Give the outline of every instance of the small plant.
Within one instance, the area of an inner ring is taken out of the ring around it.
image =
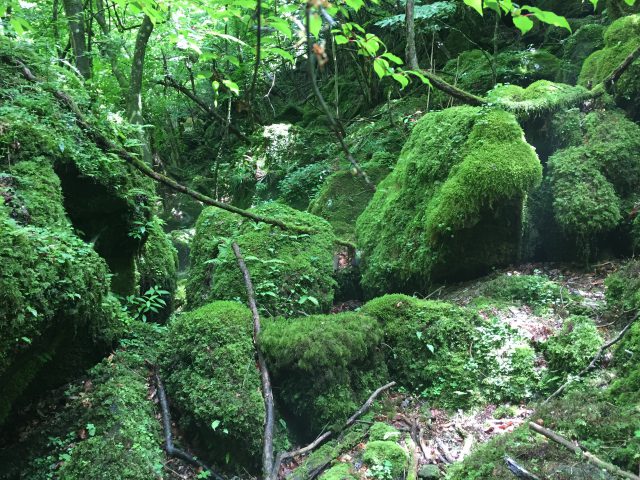
[[[376,464],[371,467],[367,474],[368,477],[373,478],[379,480],[393,480],[392,471],[392,464],[389,460],[385,460],[382,464]]]
[[[150,312],[157,313],[166,306],[166,302],[163,297],[171,294],[168,292],[157,285],[147,290],[143,295],[130,295],[125,298],[125,303],[122,309],[125,311],[135,319],[145,322]]]

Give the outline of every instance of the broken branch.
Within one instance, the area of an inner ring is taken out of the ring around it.
[[[613,474],[617,475],[630,480],[640,480],[640,477],[632,473],[625,471],[614,465],[599,458],[575,444],[559,434],[551,430],[530,421],[529,428],[532,430],[544,436],[574,453],[584,458],[590,463]]]
[[[505,455],[504,459],[508,470],[516,477],[523,480],[540,480],[540,478],[535,475],[531,473],[521,466],[513,459]]]

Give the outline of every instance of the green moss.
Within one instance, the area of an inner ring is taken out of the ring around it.
[[[629,15],[636,13],[640,13],[640,4],[630,5],[624,0],[606,0],[605,3],[607,14],[611,19],[617,19],[624,16]]]
[[[363,285],[368,295],[389,291],[425,291],[431,281],[472,276],[491,267],[513,261],[517,256],[520,233],[520,215],[526,194],[541,178],[541,166],[533,149],[524,141],[522,131],[512,115],[503,111],[468,107],[456,107],[424,116],[416,125],[400,156],[397,166],[379,185],[374,197],[357,221],[357,239],[363,251]]]
[[[388,295],[370,301],[362,308],[362,312],[381,321],[384,332],[385,354],[390,374],[399,384],[419,393],[437,405],[453,408],[458,408],[488,401],[518,401],[532,396],[537,382],[534,369],[535,353],[518,334],[500,321],[492,319],[484,320],[474,311],[443,302],[426,301],[402,295]]]
[[[252,339],[252,318],[248,308],[235,302],[220,301],[208,304],[194,311],[179,315],[170,323],[166,342],[163,348],[162,363],[168,395],[181,415],[181,424],[189,430],[196,431],[206,451],[217,462],[223,465],[225,456],[229,454],[233,465],[244,465],[254,469],[260,456],[264,415],[264,405],[261,394],[259,377],[254,361],[254,351]]]
[[[535,308],[549,309],[554,307],[562,301],[567,302],[571,302],[571,297],[568,292],[563,293],[565,298],[562,298],[562,286],[542,275],[502,275],[485,284],[482,289],[481,294],[492,298],[509,302],[519,302]]]
[[[374,390],[387,381],[386,369],[379,347],[382,336],[381,327],[371,318],[357,313],[343,313],[334,315],[318,315],[293,319],[277,318],[264,322],[260,343],[274,378],[274,384],[280,401],[298,420],[306,432],[317,432],[328,424],[341,425]]]
[[[578,29],[567,38],[563,43],[563,60],[565,61],[561,75],[561,80],[563,83],[576,84],[583,63],[586,58],[595,51],[604,47],[604,26],[596,23],[588,23]]]
[[[348,464],[344,463],[339,463],[328,470],[319,477],[320,479],[325,480],[355,480],[358,478],[353,473],[351,468]]]
[[[157,220],[150,222],[148,229],[148,235],[136,263],[140,278],[140,291],[141,295],[151,288],[157,287],[170,293],[162,298],[167,303],[165,307],[157,313],[151,312],[148,318],[153,321],[164,322],[173,311],[174,299],[177,286],[177,278],[178,256],[170,237],[164,232]]]
[[[606,288],[606,298],[608,307],[617,313],[633,311],[640,308],[640,262],[635,260],[630,261],[619,270],[608,276],[605,282]]]
[[[246,292],[244,282],[233,251],[223,237],[237,242],[247,262],[255,289],[258,306],[264,314],[274,316],[282,314],[286,315],[309,314],[329,311],[334,295],[335,281],[332,277],[333,267],[333,246],[334,236],[330,226],[325,220],[277,203],[267,203],[253,209],[254,213],[280,219],[289,224],[311,228],[317,232],[312,235],[291,233],[269,225],[250,222],[239,223],[238,217],[206,208],[197,224],[191,259],[192,267],[187,285],[187,298],[190,309],[212,299],[246,299]]]
[[[305,210],[325,180],[331,173],[331,168],[325,163],[318,163],[309,165],[295,170],[289,174],[279,183],[278,188],[280,192],[280,201],[294,208]]]
[[[535,81],[544,79],[554,81],[558,79],[561,69],[561,61],[552,54],[544,50],[531,49],[522,51],[507,51],[498,54],[495,59],[495,82],[526,86]],[[463,89],[478,94],[483,94],[494,86],[494,76],[492,68],[493,59],[490,54],[485,55],[481,50],[469,50],[461,54],[458,58],[450,60],[444,67],[445,73],[455,78],[458,86]]]
[[[587,317],[581,316],[572,316],[564,321],[562,329],[551,337],[541,346],[548,364],[549,369],[555,374],[562,373],[575,374],[588,365],[603,343],[603,339],[593,321]]]
[[[631,15],[620,18],[611,24],[607,29],[604,36],[604,48],[593,53],[585,60],[578,81],[580,85],[597,84],[601,82],[611,74],[637,46],[640,39],[640,15]],[[636,120],[640,115],[640,66],[636,61],[622,75],[616,83],[614,96],[616,103],[624,109]]]
[[[372,468],[378,466],[387,466],[390,470],[392,478],[397,478],[405,474],[408,468],[409,454],[399,445],[392,441],[370,441],[366,446],[363,456],[364,462]]]
[[[369,431],[369,437],[370,441],[374,441],[379,440],[379,441],[388,440],[399,440],[400,432],[394,427],[385,423],[381,422],[375,422],[371,427]]]

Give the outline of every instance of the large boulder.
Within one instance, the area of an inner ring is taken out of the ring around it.
[[[432,281],[470,277],[496,266],[507,264],[517,259],[521,228],[521,214],[526,195],[541,179],[542,168],[534,149],[525,141],[523,133],[514,116],[506,111],[468,107],[456,107],[427,115],[418,122],[403,149],[395,170],[380,183],[373,198],[357,222],[357,241],[363,252],[363,286],[369,296],[390,291],[424,292]]]

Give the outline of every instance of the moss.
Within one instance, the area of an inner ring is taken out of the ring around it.
[[[464,407],[487,401],[518,401],[532,396],[537,382],[534,367],[535,353],[517,333],[501,322],[492,319],[484,320],[474,311],[443,302],[426,301],[402,295],[388,295],[369,301],[362,309],[363,313],[377,319],[383,326],[386,359],[390,374],[399,384],[419,393],[437,405],[452,408]]]
[[[604,48],[593,53],[585,60],[578,81],[580,85],[597,84],[601,82],[612,73],[637,46],[640,39],[640,15],[631,15],[620,18],[611,24],[607,29],[604,36]],[[636,61],[622,75],[616,83],[614,96],[616,103],[624,109],[635,119],[640,118],[640,66]]]
[[[309,165],[295,170],[289,174],[279,183],[278,188],[280,192],[280,201],[294,208],[302,210],[306,210],[310,202],[315,195],[325,179],[331,174],[331,167],[325,163],[318,163]]]
[[[561,286],[542,275],[501,275],[484,285],[481,293],[492,298],[503,300],[510,302],[517,301],[535,307],[552,307],[561,300]],[[567,291],[567,300],[569,300],[568,295]]]
[[[328,424],[341,425],[375,389],[387,381],[386,368],[379,347],[383,332],[377,322],[369,317],[354,313],[343,313],[334,315],[318,315],[288,320],[280,317],[264,323],[260,344],[272,372],[279,400],[297,419],[301,427],[306,433],[317,432]]]
[[[148,235],[136,263],[140,278],[140,288],[139,292],[142,296],[149,288],[157,287],[169,293],[162,298],[166,303],[165,307],[157,313],[150,312],[149,319],[153,321],[164,322],[173,311],[174,301],[177,285],[177,278],[178,256],[170,237],[165,233],[157,220],[151,222],[148,227]]]
[[[396,478],[400,477],[407,471],[409,458],[408,453],[399,445],[392,441],[371,441],[367,443],[363,456],[364,462],[371,467],[382,466],[387,465],[390,470],[392,478]]]
[[[226,454],[230,456],[234,465],[245,465],[253,469],[260,457],[264,411],[258,372],[255,367],[252,337],[252,319],[249,309],[235,302],[220,301],[211,303],[191,312],[181,314],[169,323],[167,340],[163,347],[162,364],[168,394],[173,404],[181,414],[180,421],[188,430],[197,432],[203,448],[213,460],[222,464]]]
[[[562,329],[551,337],[541,346],[548,364],[549,369],[555,374],[563,373],[572,374],[577,373],[587,366],[590,361],[600,348],[603,343],[603,339],[593,321],[587,317],[581,316],[571,316],[564,321]]]
[[[495,59],[495,65],[496,83],[507,83],[525,87],[535,81],[543,79],[553,81],[558,79],[561,69],[561,63],[559,59],[547,51],[534,49],[521,51],[507,51],[498,54]],[[483,94],[494,86],[491,55],[485,55],[481,50],[470,50],[462,53],[457,59],[450,60],[444,67],[445,73],[455,78],[458,86],[463,89],[478,94]]]
[[[523,133],[512,115],[503,111],[468,107],[456,107],[424,116],[416,125],[400,156],[397,166],[379,185],[374,197],[357,221],[357,239],[363,251],[363,286],[368,295],[389,291],[425,291],[431,281],[472,276],[495,266],[513,261],[517,256],[521,224],[520,214],[526,194],[541,178],[541,166],[533,149],[523,140]]]
[[[369,431],[369,441],[383,441],[391,439],[392,440],[399,440],[400,432],[394,427],[385,423],[381,422],[375,422],[371,427]]]
[[[617,19],[624,16],[636,13],[640,13],[640,6],[637,2],[633,5],[629,5],[625,0],[606,0],[605,3],[607,14],[611,19]]]
[[[604,47],[604,26],[596,23],[588,23],[578,29],[567,38],[563,43],[563,59],[565,63],[561,75],[561,80],[563,83],[574,84],[577,82],[581,67],[585,59],[595,51]]]
[[[351,468],[349,464],[343,463],[339,463],[328,470],[319,477],[322,480],[356,480],[358,477],[354,475]]]
[[[84,395],[84,401],[89,407],[78,420],[78,428],[86,430],[86,439],[80,442],[70,450],[70,459],[61,466],[59,476],[71,480],[88,478],[103,479],[126,479],[130,480],[156,478],[162,474],[164,459],[160,429],[153,403],[148,400],[149,388],[145,359],[153,359],[154,355],[151,339],[158,339],[158,335],[152,331],[142,329],[138,337],[127,343],[128,349],[120,351],[91,370],[90,374],[93,391]]]
[[[620,269],[608,276],[605,282],[607,306],[613,311],[617,313],[628,312],[640,309],[640,262],[635,260],[631,260]]]
[[[334,236],[330,226],[325,220],[277,203],[267,203],[253,209],[254,213],[280,219],[289,224],[311,228],[317,232],[313,234],[294,234],[269,225],[250,222],[238,223],[238,217],[206,208],[197,224],[191,259],[192,267],[187,285],[187,300],[191,309],[211,299],[246,299],[246,289],[234,254],[228,242],[224,243],[222,236],[237,242],[247,262],[256,292],[257,303],[263,314],[274,316],[318,313],[329,310],[334,296],[335,281],[332,277],[333,267],[333,246]]]

